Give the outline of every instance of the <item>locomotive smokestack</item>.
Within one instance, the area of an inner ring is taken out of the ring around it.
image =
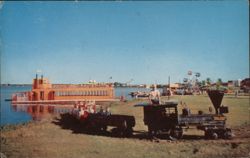
[[[215,109],[216,113],[217,115],[218,113],[218,109],[220,108],[221,104],[224,94],[222,91],[216,90],[208,90],[207,92],[212,103]]]
[[[36,72],[36,79],[38,79],[38,74]]]

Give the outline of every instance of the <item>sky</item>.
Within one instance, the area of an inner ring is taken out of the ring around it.
[[[60,2],[49,1],[45,2],[1,2],[0,10],[1,83],[31,83],[37,71],[53,83],[83,83],[93,80],[100,82],[124,82],[132,81],[132,84],[151,84],[156,83],[163,84],[168,83],[168,75],[172,82],[182,82],[184,78],[188,77],[187,72],[189,71],[201,73],[200,81],[209,78],[215,81],[220,78],[224,81],[242,79],[249,77],[249,6],[247,0],[238,1],[133,1],[111,1],[107,2],[99,1],[89,2],[91,1],[73,2],[66,1]]]

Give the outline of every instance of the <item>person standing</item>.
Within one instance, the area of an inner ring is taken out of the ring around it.
[[[151,103],[156,105],[160,104],[160,92],[161,91],[157,90],[157,88],[155,84],[151,91],[149,95],[149,99]]]

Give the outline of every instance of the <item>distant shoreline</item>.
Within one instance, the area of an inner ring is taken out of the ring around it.
[[[1,87],[19,87],[28,86],[32,86],[32,84],[1,84]]]
[[[19,87],[32,86],[32,84],[1,84],[1,87]],[[113,87],[117,88],[121,88],[119,87],[124,88],[145,88],[145,86],[135,85],[126,85],[128,86],[124,85],[120,86],[121,85],[116,86],[116,85]],[[55,85],[71,85],[71,84],[52,84]],[[157,87],[160,88],[162,88],[162,86]],[[73,85],[75,84],[72,84],[72,86]]]

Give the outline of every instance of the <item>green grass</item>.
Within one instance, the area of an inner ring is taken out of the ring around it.
[[[238,126],[246,124],[250,124],[250,101],[248,96],[243,96],[235,98],[236,97],[230,96],[225,96],[222,101],[222,105],[230,107],[229,108],[229,113],[224,115],[226,115],[228,119],[226,123],[230,126]],[[140,129],[144,130],[146,129],[143,124],[143,109],[139,107],[134,107],[135,104],[142,102],[146,102],[149,100],[145,100],[141,99],[142,100],[134,100],[124,103],[115,103],[111,104],[112,113],[114,113],[132,115],[136,117],[136,129]],[[209,97],[205,95],[197,96],[189,95],[191,96],[185,95],[187,96],[173,96],[169,99],[174,100],[178,100],[178,102],[185,102],[187,106],[191,109],[191,113],[197,114],[199,110],[201,110],[205,113],[209,113],[209,107],[213,107]],[[178,107],[179,107],[178,111],[181,112],[182,106],[179,104]],[[162,97],[162,101],[168,100],[167,99],[167,97]],[[214,108],[212,112],[215,112]]]

